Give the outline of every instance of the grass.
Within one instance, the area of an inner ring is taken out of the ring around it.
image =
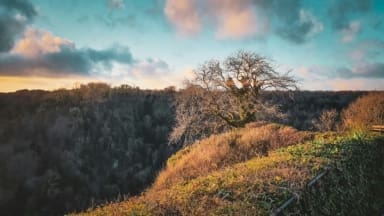
[[[384,191],[380,183],[384,178],[384,164],[381,158],[384,153],[383,139],[377,135],[367,136],[360,134],[339,135],[330,133],[316,135],[297,131],[292,128],[279,125],[265,125],[261,127],[250,127],[211,137],[201,141],[181,151],[169,159],[167,166],[157,179],[153,186],[141,195],[122,202],[107,205],[92,209],[78,215],[268,215],[294,193],[300,194],[302,198],[299,203],[287,210],[288,213],[301,215],[312,214],[332,215],[340,212],[344,215],[376,213],[384,206]],[[305,189],[307,183],[325,167],[330,167],[332,175],[326,176],[323,184],[312,189]],[[341,207],[349,207],[344,210],[340,211]],[[348,187],[341,187],[344,182]],[[337,187],[343,188],[340,192]]]

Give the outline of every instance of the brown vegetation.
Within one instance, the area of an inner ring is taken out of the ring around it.
[[[335,110],[337,109],[330,109],[332,110],[327,110],[323,111],[315,125],[319,131],[333,131],[339,128],[339,113]]]
[[[236,163],[242,162],[256,156],[266,156],[270,150],[273,150],[281,147],[303,142],[305,140],[311,138],[311,134],[307,132],[302,132],[290,127],[274,124],[267,124],[259,126],[250,123],[247,127],[218,135],[214,135],[198,142],[192,146],[187,147],[170,158],[165,169],[158,177],[153,188],[154,190],[163,188],[171,185],[178,181],[192,179],[226,167]]]
[[[377,124],[384,124],[384,92],[373,92],[361,97],[354,102],[348,106],[348,108],[343,111],[342,116],[343,123],[344,127],[348,129],[361,130],[366,130],[371,126]]]

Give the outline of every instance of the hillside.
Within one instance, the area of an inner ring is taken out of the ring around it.
[[[174,155],[168,160],[166,168],[160,173],[152,187],[141,195],[122,202],[114,203],[93,209],[78,215],[263,215],[269,215],[271,211],[279,206],[293,194],[299,195],[299,203],[291,206],[287,211],[294,214],[303,215],[312,214],[329,215],[377,215],[384,206],[384,186],[380,183],[384,182],[384,164],[382,157],[384,150],[384,137],[378,134],[364,133],[342,134],[301,132],[289,127],[278,125],[251,125],[246,128],[211,137],[198,142]],[[326,168],[329,169],[329,173],[310,189],[306,189],[306,184]]]

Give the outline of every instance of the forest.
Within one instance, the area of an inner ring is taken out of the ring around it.
[[[162,90],[144,90],[126,85],[112,87],[104,83],[89,83],[70,90],[43,91],[39,90],[21,90],[16,92],[0,94],[0,211],[6,215],[56,215],[83,210],[106,202],[120,200],[140,193],[151,184],[170,156],[183,146],[190,144],[182,141],[175,144],[169,144],[169,137],[176,123],[177,98],[184,97],[183,90],[176,91],[173,86]],[[324,91],[295,91],[289,92],[281,91],[266,91],[261,98],[265,103],[276,104],[286,118],[276,121],[295,128],[315,131],[325,129],[320,123],[322,114],[330,110],[340,111],[367,92],[357,91],[330,92]],[[192,140],[200,139],[204,135],[198,134]],[[339,121],[340,116],[333,116],[334,121]]]
[[[172,102],[175,92],[171,89],[160,91],[147,91],[125,86],[113,88],[101,83],[95,83],[82,86],[75,90],[39,91],[28,91],[24,90],[0,95],[0,210],[3,215],[55,215],[86,208],[94,204],[114,200],[139,193],[151,182],[169,155],[174,151],[172,147],[167,145],[167,137],[174,121]]]

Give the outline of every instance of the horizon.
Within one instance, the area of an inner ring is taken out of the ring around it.
[[[382,36],[384,32],[384,4],[379,0],[349,0],[313,2],[308,0],[270,1],[241,0],[237,1],[225,0],[157,0],[135,1],[128,0],[66,1],[23,0],[13,1],[0,0],[0,71],[0,92],[12,92],[24,89],[54,90],[63,88],[70,89],[79,83],[102,82],[115,86],[126,84],[143,89],[162,89],[169,86],[182,87],[182,80],[191,77],[192,70],[210,59],[223,59],[239,50],[252,51],[271,60],[276,67],[276,71],[285,72],[291,70],[293,75],[299,80],[299,89],[306,90],[338,91],[343,90],[384,90],[384,40]]]

